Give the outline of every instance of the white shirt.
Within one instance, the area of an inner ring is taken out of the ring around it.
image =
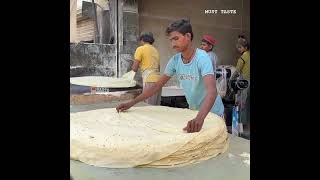
[[[212,51],[209,51],[208,54],[209,55],[213,65],[214,70],[215,72],[218,65],[219,65],[218,62],[218,58],[216,54]]]

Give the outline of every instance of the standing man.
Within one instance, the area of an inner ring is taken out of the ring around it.
[[[249,44],[247,40],[243,35],[239,35],[238,38],[236,46],[238,51],[240,54],[241,55],[237,62],[236,68],[239,73],[241,74],[244,79],[249,80],[250,80],[250,57]]]
[[[153,86],[160,78],[160,59],[159,54],[156,48],[152,45],[154,41],[153,34],[150,32],[146,33],[142,33],[140,37],[139,36],[139,41],[140,47],[137,48],[135,52],[134,58],[134,62],[132,66],[132,70],[136,73],[139,67],[140,67],[142,73],[143,87],[143,91],[145,91],[149,88]],[[159,91],[144,101],[147,103],[151,105],[160,105],[161,97],[161,91]]]
[[[215,81],[215,76],[210,58],[206,52],[200,49],[193,47],[192,42],[193,36],[192,27],[189,21],[183,19],[174,22],[167,27],[166,33],[170,40],[172,48],[179,52],[173,56],[169,61],[163,74],[155,84],[134,99],[129,102],[121,104],[116,107],[116,111],[120,112],[128,109],[137,103],[151,96],[160,90],[173,75],[176,75],[182,86],[190,109],[199,110],[197,116],[187,122],[185,127],[182,129],[189,133],[198,132],[201,130],[204,120],[209,112],[211,112],[223,117],[224,112],[224,108],[221,97],[217,93]]]
[[[214,71],[215,71],[218,65],[220,65],[218,58],[216,54],[213,50],[214,47],[216,43],[216,39],[215,41],[212,36],[208,35],[203,35],[200,48],[203,50],[205,50],[208,54],[209,55],[213,65]]]
[[[241,55],[237,62],[236,68],[238,73],[242,76],[242,78],[249,81],[249,87],[241,91],[241,111],[240,116],[241,114],[241,120],[244,125],[250,127],[250,53],[249,49],[250,49],[249,43],[246,38],[242,35],[239,35],[238,38],[236,46],[238,51]]]

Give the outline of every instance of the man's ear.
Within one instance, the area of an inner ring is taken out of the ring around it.
[[[186,36],[187,37],[191,40],[191,33],[187,33],[185,34]]]

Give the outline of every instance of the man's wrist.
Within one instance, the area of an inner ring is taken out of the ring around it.
[[[199,115],[198,115],[196,116],[196,120],[203,121],[204,121],[205,118],[203,116]]]

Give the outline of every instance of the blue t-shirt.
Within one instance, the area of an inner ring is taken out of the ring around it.
[[[179,80],[182,87],[188,103],[190,109],[199,110],[204,100],[207,93],[204,82],[203,77],[207,75],[214,75],[214,71],[212,63],[210,58],[208,54],[203,50],[197,48],[194,56],[192,60],[188,64],[184,64],[181,57],[181,53],[174,55],[169,61],[165,69],[164,74],[171,77],[171,76],[176,75],[178,80]],[[215,102],[210,111],[220,116],[224,114],[224,106],[222,102],[221,96],[217,95]]]

